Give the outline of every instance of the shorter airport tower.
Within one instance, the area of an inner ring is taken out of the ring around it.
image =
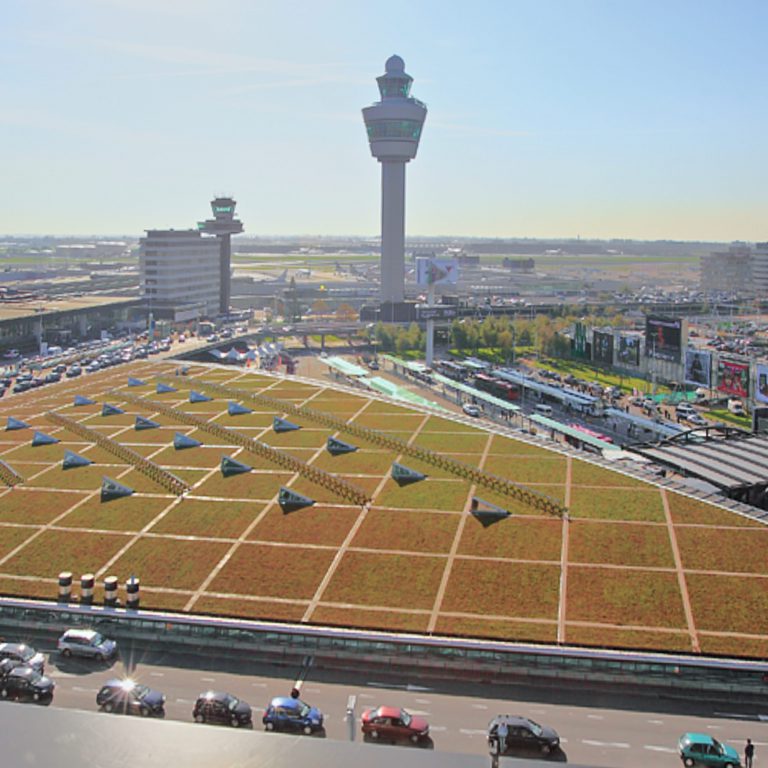
[[[423,125],[427,114],[427,106],[410,95],[412,79],[404,70],[404,60],[394,54],[385,63],[385,74],[377,78],[381,100],[362,110],[372,155],[382,164],[382,232],[381,255],[381,302],[402,303],[404,299],[405,263],[405,164],[416,156]]]
[[[230,197],[219,196],[211,201],[211,207],[214,218],[198,223],[198,230],[203,233],[215,235],[219,241],[220,249],[220,290],[219,313],[225,315],[230,312],[231,288],[231,235],[242,233],[244,229],[242,222],[235,218],[236,201]]]

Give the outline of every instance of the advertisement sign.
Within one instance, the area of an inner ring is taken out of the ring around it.
[[[743,398],[749,398],[749,364],[730,360],[719,359],[717,367],[718,381],[717,386],[717,390],[721,392]]]
[[[618,364],[638,367],[640,364],[640,338],[637,336],[626,336],[620,335],[618,343],[617,360]]]
[[[418,258],[416,261],[416,278],[418,285],[425,286],[451,284],[456,284],[458,277],[458,261],[454,259]]]
[[[592,352],[594,361],[606,364],[611,365],[613,361],[613,353],[614,339],[612,333],[606,332],[594,331],[593,338]]]
[[[707,388],[711,388],[711,352],[703,351],[691,348],[686,349],[685,374],[685,382]]]
[[[584,324],[580,322],[575,322],[574,335],[572,349],[574,357],[583,358],[587,358],[587,352],[586,329]]]
[[[444,305],[430,306],[422,304],[416,304],[416,315],[418,320],[438,320],[451,319],[457,317],[457,307]]]
[[[646,342],[646,356],[657,359],[679,362],[681,358],[682,344],[682,329],[683,319],[648,315],[646,319],[646,328],[645,332]]]
[[[756,369],[756,386],[755,399],[759,402],[764,403],[768,403],[768,365],[764,364],[757,364]]]

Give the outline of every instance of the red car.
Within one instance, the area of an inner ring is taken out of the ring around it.
[[[385,706],[381,706],[375,709],[368,709],[362,713],[362,731],[364,736],[374,740],[403,741],[407,740],[416,743],[427,738],[429,733],[429,724],[423,717],[412,715],[405,710],[400,708]]]

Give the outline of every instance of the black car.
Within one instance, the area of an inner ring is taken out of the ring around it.
[[[10,671],[19,666],[22,665],[23,662],[10,658],[2,658],[0,661],[0,680],[8,675]]]
[[[489,750],[495,754],[499,745],[499,738],[498,729],[503,722],[508,730],[502,747],[498,750],[498,754],[513,754],[519,751],[527,751],[534,750],[546,755],[559,748],[560,741],[557,732],[550,727],[542,726],[535,722],[524,717],[504,715],[499,715],[490,722],[488,728],[488,738]]]
[[[235,727],[252,725],[252,711],[250,705],[226,692],[208,691],[200,695],[196,701],[193,710],[193,719],[199,723],[211,723],[228,724]]]
[[[96,701],[101,710],[105,712],[118,712],[128,714],[138,714],[145,717],[152,715],[160,717],[164,716],[165,696],[161,693],[131,680],[112,679],[102,686],[97,695]]]
[[[24,665],[12,667],[0,680],[0,699],[36,701],[48,701],[52,698],[55,685],[52,680],[31,667]]]

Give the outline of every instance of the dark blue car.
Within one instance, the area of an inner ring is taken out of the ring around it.
[[[262,720],[266,730],[279,730],[300,731],[308,735],[323,729],[323,715],[318,709],[307,704],[296,698],[286,697],[277,697],[272,699],[263,716]]]

